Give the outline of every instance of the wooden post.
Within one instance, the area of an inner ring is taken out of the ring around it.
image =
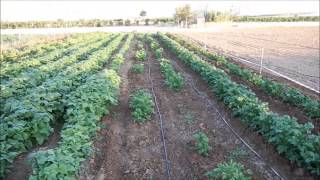
[[[262,48],[261,51],[261,56],[260,63],[260,67],[259,74],[261,75],[263,63],[264,53],[264,48]]]

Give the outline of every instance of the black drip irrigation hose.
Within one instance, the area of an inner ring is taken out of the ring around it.
[[[171,180],[170,169],[170,164],[167,151],[167,147],[165,139],[165,133],[163,127],[163,119],[158,103],[157,98],[155,94],[153,80],[151,77],[150,59],[150,55],[147,59],[148,61],[148,78],[150,82],[151,86],[151,88],[150,86],[152,92],[156,107],[157,113],[159,116],[160,131],[162,144],[163,145],[164,157],[166,173],[166,178],[167,180]]]
[[[256,152],[243,138],[237,133],[228,121],[226,121],[222,114],[217,107],[217,104],[212,101],[208,98],[206,97],[204,92],[202,92],[195,87],[193,79],[189,76],[186,78],[188,83],[196,93],[199,97],[207,101],[207,105],[208,103],[209,107],[213,107],[218,114],[219,117],[228,127],[237,138],[251,151],[259,158],[263,161],[266,166],[270,168],[272,172],[282,180],[287,180],[279,174],[276,170],[263,159],[261,155]],[[179,70],[180,71],[184,74],[186,74],[184,70],[176,63],[174,63]]]

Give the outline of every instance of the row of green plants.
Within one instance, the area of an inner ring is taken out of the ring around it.
[[[25,72],[33,69],[34,68],[54,62],[64,56],[70,55],[71,54],[77,51],[77,49],[89,45],[90,42],[93,43],[99,40],[99,36],[98,35],[92,36],[94,35],[86,35],[88,34],[81,36],[78,38],[71,41],[72,40],[63,43],[65,44],[58,46],[56,46],[54,50],[50,52],[46,52],[45,54],[34,56],[27,56],[24,60],[15,62],[16,63],[3,63],[1,64],[2,68],[0,70],[0,77],[3,81],[5,79],[10,80],[10,78],[13,78],[19,75],[23,72]]]
[[[175,91],[179,91],[183,88],[184,84],[184,82],[183,78],[180,73],[177,73],[174,69],[172,65],[170,60],[165,59],[161,59],[160,62],[160,67],[161,71],[165,78],[165,83],[170,89]]]
[[[65,122],[64,126],[61,132],[61,139],[56,148],[47,150],[40,150],[33,155],[32,162],[33,171],[28,180],[58,179],[76,179],[77,171],[78,173],[82,161],[93,153],[92,146],[94,137],[96,136],[96,132],[100,129],[99,122],[104,115],[108,114],[111,106],[117,104],[117,99],[119,91],[120,78],[114,70],[105,70],[102,72],[91,76],[80,86],[74,91],[67,95],[66,112],[64,116]]]
[[[230,162],[224,163],[220,163],[216,168],[208,172],[204,175],[211,179],[243,179],[245,178],[250,179],[250,174],[246,174],[246,173],[242,164],[238,163],[235,162],[231,160]],[[195,141],[195,147],[198,154],[204,156],[208,156],[210,150],[211,152],[212,148],[209,143],[209,137],[202,131],[198,131],[192,135]],[[147,35],[145,39],[149,43],[152,50],[158,60],[160,60],[161,69],[165,71],[167,71],[166,69],[170,69],[168,71],[174,71],[174,70],[169,60],[163,59],[163,49],[162,49],[157,41],[149,35]],[[175,76],[176,76],[176,72],[175,75],[171,75],[171,73],[167,73],[169,74],[165,76],[167,80],[167,77],[171,78]],[[181,82],[179,87],[181,88],[183,84],[183,80],[181,75]],[[187,122],[191,122],[194,120],[187,120]],[[176,84],[174,83],[168,83],[171,84]],[[191,117],[187,116],[185,117],[189,117],[188,119]]]
[[[129,106],[132,110],[132,112],[131,114],[134,122],[141,123],[145,122],[151,118],[151,116],[154,112],[154,104],[152,96],[149,91],[144,89],[141,89],[136,91],[130,95]]]
[[[130,47],[132,41],[134,37],[134,34],[132,33],[130,33],[127,38],[124,44],[119,51],[115,56],[112,61],[111,64],[111,69],[112,69],[118,72],[125,59],[125,57],[124,57],[126,52],[127,52]]]
[[[117,50],[125,35],[121,34],[105,47],[103,47],[89,56],[87,60],[77,63],[76,66],[71,66],[66,69],[53,78],[47,80],[41,85],[34,89],[32,93],[18,99],[10,99],[1,117],[1,121],[0,128],[2,129],[1,134],[0,164],[1,162],[0,176],[4,175],[7,165],[11,163],[14,158],[21,153],[26,151],[32,147],[43,143],[53,131],[52,125],[58,120],[61,119],[64,113],[68,94],[73,91],[84,82],[86,78],[99,71]]]
[[[192,51],[197,54],[204,56],[210,60],[208,61],[213,61],[221,65],[228,70],[228,72],[238,76],[247,81],[253,84],[262,90],[267,94],[289,104],[297,107],[304,111],[310,118],[314,118],[320,122],[320,101],[313,99],[309,96],[305,95],[299,90],[297,88],[291,87],[285,84],[281,83],[265,78],[249,69],[243,68],[227,60],[223,57],[217,55],[205,50],[198,46],[193,43],[190,43],[183,39],[173,35],[168,34],[169,37],[175,40],[180,43],[188,49]]]
[[[31,46],[27,46],[22,48],[11,48],[3,51],[0,57],[0,63],[3,64],[9,63],[14,63],[22,61],[30,57],[37,57],[43,55],[52,51],[59,47],[66,45],[65,43],[68,42],[72,41],[76,39],[82,35],[76,34],[78,35],[74,35],[68,36],[68,37],[61,40],[52,41],[47,43],[43,43]]]
[[[274,145],[279,154],[286,156],[291,162],[295,162],[298,166],[302,166],[312,173],[319,175],[320,173],[320,136],[316,135],[311,132],[313,126],[311,123],[299,124],[295,118],[292,118],[286,115],[282,116],[269,110],[268,106],[257,98],[255,94],[244,86],[233,82],[224,71],[204,61],[196,55],[180,45],[180,44],[164,35],[158,32],[157,36],[168,49],[178,56],[179,59],[187,65],[191,67],[192,70],[200,74],[202,78],[209,86],[217,97],[230,109],[234,116],[239,118],[250,127],[258,132],[270,143]]]
[[[116,74],[124,60],[119,61],[119,56],[123,57],[127,51],[134,36],[133,34],[129,34],[125,42],[116,55],[112,60],[111,67],[112,70],[107,70],[97,75],[94,75],[87,80],[85,84],[80,86],[76,91],[71,93],[68,97],[71,102],[69,100],[69,107],[67,104],[67,121],[66,130],[61,133],[67,132],[66,137],[59,143],[59,147],[52,150],[54,154],[48,151],[41,151],[36,154],[33,160],[34,175],[31,176],[30,179],[46,179],[51,177],[55,178],[59,177],[64,179],[69,178],[74,178],[74,177],[79,169],[81,161],[90,154],[91,151],[92,137],[99,128],[98,123],[101,117],[109,112],[103,112],[112,104],[116,104],[116,97],[119,91],[120,77]],[[69,128],[69,122],[76,123],[80,126],[72,129]],[[87,116],[88,111],[87,110],[88,106],[91,111],[89,117],[95,117],[91,119],[81,118],[83,116]],[[88,124],[79,123],[78,119],[85,120]],[[70,149],[72,150],[67,153],[61,153],[62,151]],[[67,161],[60,162],[61,157],[68,160]],[[67,170],[59,168],[60,166],[66,167]],[[81,135],[73,135],[79,133],[80,130]],[[77,142],[71,144],[70,141]],[[44,162],[44,158],[46,158],[47,162]],[[88,135],[83,137],[83,134]],[[68,121],[70,117],[71,121]]]
[[[64,56],[65,57],[60,58],[53,62],[33,69],[22,74],[21,75],[11,79],[8,81],[1,84],[1,92],[0,97],[1,103],[5,103],[6,100],[10,98],[16,98],[27,94],[35,88],[42,84],[46,80],[54,77],[58,74],[63,71],[68,67],[77,66],[77,63],[87,59],[91,54],[110,43],[115,37],[111,35],[112,36],[105,36],[100,40],[94,43],[92,43],[82,47],[78,47],[77,51],[72,54]]]

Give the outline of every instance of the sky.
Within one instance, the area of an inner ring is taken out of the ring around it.
[[[51,20],[62,19],[66,20],[85,19],[91,19],[95,18],[102,19],[131,18],[138,17],[141,10],[146,10],[148,18],[163,17],[172,17],[176,7],[188,4],[191,6],[192,10],[202,10],[206,8],[210,10],[218,10],[223,11],[232,9],[238,12],[242,15],[255,15],[268,14],[287,13],[310,12],[316,15],[319,14],[319,1],[213,1],[134,1],[1,1],[1,21],[17,21],[40,20]]]

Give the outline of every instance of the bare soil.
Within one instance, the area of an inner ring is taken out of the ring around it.
[[[227,54],[231,54],[248,60],[252,62],[260,64],[260,60],[262,55],[262,49],[264,47],[263,64],[267,67],[282,73],[289,77],[294,79],[319,91],[320,84],[319,73],[320,66],[319,55],[319,27],[275,27],[253,28],[238,28],[235,27],[219,32],[201,33],[197,32],[191,32],[181,33],[197,41],[206,42],[209,48],[210,49],[216,52],[221,52]]]

